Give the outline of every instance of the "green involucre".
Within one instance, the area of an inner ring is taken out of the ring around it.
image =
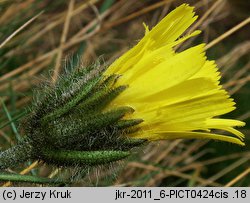
[[[75,166],[82,165],[93,166],[105,164],[126,158],[130,154],[132,149],[143,144],[146,140],[135,139],[129,138],[128,134],[137,129],[138,125],[144,121],[140,119],[124,120],[125,116],[133,113],[134,110],[130,107],[122,106],[113,108],[110,106],[106,108],[120,93],[126,90],[127,86],[116,86],[116,82],[120,76],[115,74],[108,76],[103,75],[106,66],[95,65],[82,69],[77,69],[62,76],[56,84],[47,84],[41,91],[37,91],[36,99],[30,112],[22,122],[22,126],[25,137],[22,141],[15,146],[5,151],[0,153],[0,169],[5,169],[9,167],[13,167],[20,163],[30,160],[40,160],[50,164],[61,166]]]
[[[62,165],[85,165],[92,166],[104,164],[107,164],[111,162],[120,160],[125,158],[130,155],[130,152],[124,151],[69,151],[49,150],[45,150],[43,156],[45,159],[50,161],[50,162]]]

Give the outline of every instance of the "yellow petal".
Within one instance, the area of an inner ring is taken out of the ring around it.
[[[174,41],[194,22],[197,18],[197,16],[194,16],[193,7],[188,6],[187,4],[183,4],[171,12],[164,18],[148,33],[147,37],[149,37],[155,40],[153,47],[154,48],[165,45],[165,44],[170,43]]]
[[[115,73],[122,74],[138,63],[148,49],[151,51],[159,48],[164,46],[169,43],[173,43],[192,23],[196,20],[197,16],[194,17],[193,8],[185,4],[183,4],[170,13],[159,23],[150,31],[146,27],[146,32],[145,37],[141,39],[139,43],[131,49],[118,59],[107,69],[106,73],[107,75]]]
[[[204,78],[194,78],[196,79],[192,79],[186,80],[172,87],[166,89],[162,91],[147,97],[142,101],[139,102],[141,103],[145,103],[147,109],[151,109],[156,106],[158,107],[160,106],[164,106],[181,102],[207,95],[211,95],[217,93],[215,92],[220,92],[220,88],[212,81],[210,79]],[[140,105],[139,103],[138,106]]]
[[[183,101],[176,103],[164,106],[155,106],[150,110],[148,105],[145,109],[139,111],[135,111],[134,116],[143,117],[145,121],[150,122],[156,122],[160,121],[165,122],[169,125],[173,124],[176,122],[181,122],[200,119],[204,119],[224,114],[229,112],[235,109],[234,102],[230,99],[228,99],[228,94],[227,96],[223,90],[219,92],[211,95],[207,95],[192,99]]]
[[[214,61],[206,61],[206,62],[202,68],[194,75],[193,74],[192,78],[196,78],[205,77],[213,81],[214,81],[214,83],[218,85],[219,84],[220,74],[218,71],[218,67],[217,69],[216,65]]]
[[[136,111],[128,116],[131,118],[140,118],[145,121],[140,124],[141,130],[131,136],[152,140],[185,138],[214,139],[244,145],[243,141],[244,135],[233,127],[243,126],[244,122],[234,120],[213,118],[235,110],[235,104],[228,94],[219,84],[220,74],[214,61],[208,61],[205,56],[204,45],[199,45],[178,53],[174,52],[174,47],[191,37],[201,33],[197,31],[180,38],[183,33],[195,20],[193,8],[183,4],[168,15],[151,30],[144,23],[145,29],[145,35],[139,43],[113,63],[105,73],[107,75],[115,73],[121,75],[116,84],[118,86],[127,84],[128,88],[114,99],[110,105],[110,109],[116,106],[130,106]],[[211,129],[223,130],[228,131],[238,137],[232,137],[210,133]]]
[[[229,119],[208,119],[206,122],[206,124],[207,128],[214,129],[224,130],[230,132],[238,137],[238,138],[243,139],[245,138],[244,134],[237,130],[232,127],[239,126],[241,127],[245,125],[245,123],[241,121]]]
[[[175,131],[171,132],[162,133],[154,134],[137,134],[132,137],[137,138],[142,138],[147,139],[152,141],[155,140],[162,140],[181,139],[211,139],[228,142],[237,144],[242,146],[246,146],[245,145],[242,141],[237,138],[223,135],[210,133],[194,132],[185,132],[179,131],[181,132]]]
[[[204,64],[206,60],[203,50],[204,46],[203,44],[191,48],[187,50],[173,56],[167,60],[154,67],[149,69],[132,80],[128,82],[129,88],[124,92],[121,95],[123,101],[130,100],[136,100],[144,98],[164,90],[171,87],[184,81],[196,73]],[[119,80],[118,84],[124,84],[122,77]],[[120,96],[118,96],[116,100],[119,100]],[[124,76],[127,74],[125,72]]]

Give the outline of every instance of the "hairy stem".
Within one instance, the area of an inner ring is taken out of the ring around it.
[[[68,182],[59,179],[55,179],[40,177],[28,175],[13,174],[1,173],[0,176],[0,180],[3,181],[20,182],[27,182],[41,184],[65,184]]]
[[[2,152],[0,152],[0,170],[7,169],[5,168],[13,167],[28,160],[31,157],[33,149],[32,145],[30,144],[30,140],[26,138],[26,139],[21,140],[18,144]]]

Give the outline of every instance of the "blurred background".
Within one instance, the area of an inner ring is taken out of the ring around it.
[[[152,28],[158,22],[169,12],[182,3],[187,3],[195,7],[195,11],[199,16],[197,23],[189,29],[202,29],[202,34],[184,43],[178,50],[182,50],[199,43],[204,42],[208,44],[207,58],[216,60],[222,76],[222,83],[236,101],[237,109],[233,112],[224,116],[246,121],[247,125],[240,130],[246,135],[246,148],[227,143],[212,141],[188,140],[179,140],[156,142],[146,146],[124,162],[114,164],[107,168],[97,168],[87,172],[85,177],[78,178],[73,185],[82,186],[110,186],[114,185],[125,186],[250,186],[250,65],[250,1],[242,0],[164,0],[160,1],[146,0],[142,1],[126,0],[59,0],[55,1],[45,0],[0,0],[0,149],[3,150],[13,145],[22,135],[22,131],[19,127],[19,122],[25,114],[25,109],[29,108],[33,95],[32,90],[47,80],[55,80],[65,67],[74,67],[80,64],[85,66],[96,61],[100,56],[109,64],[135,44],[144,34],[143,21]],[[12,172],[47,177],[64,177],[66,171],[39,163],[25,170],[31,163],[25,163]],[[76,176],[80,174],[78,169],[70,171]],[[21,186],[29,184],[13,184]]]

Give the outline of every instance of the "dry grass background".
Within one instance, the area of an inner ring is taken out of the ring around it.
[[[198,21],[191,29],[199,29],[203,31],[201,35],[184,43],[179,49],[180,50],[201,42],[208,43],[207,48],[209,59],[216,59],[222,73],[223,85],[237,102],[237,110],[229,115],[247,122],[247,126],[242,130],[246,135],[246,147],[244,148],[225,143],[210,141],[188,141],[178,140],[153,143],[145,147],[124,163],[106,170],[94,170],[76,184],[82,186],[105,186],[110,185],[133,186],[250,186],[250,143],[249,139],[250,97],[250,25],[250,2],[242,0],[202,0],[198,1],[190,0],[164,0],[160,1],[147,0],[143,1],[125,0],[60,0],[56,1],[42,0],[0,0],[0,95],[2,102],[0,109],[0,145],[2,149],[10,147],[21,135],[18,123],[32,99],[32,89],[48,78],[54,82],[65,66],[75,66],[78,62],[87,65],[102,56],[109,63],[126,51],[144,34],[143,21],[152,27],[171,10],[182,3],[188,3],[194,6],[199,17]],[[24,174],[32,174],[49,177],[57,177],[61,170],[48,167],[41,163],[34,163],[26,163],[14,172]],[[5,183],[6,187],[13,183]]]

